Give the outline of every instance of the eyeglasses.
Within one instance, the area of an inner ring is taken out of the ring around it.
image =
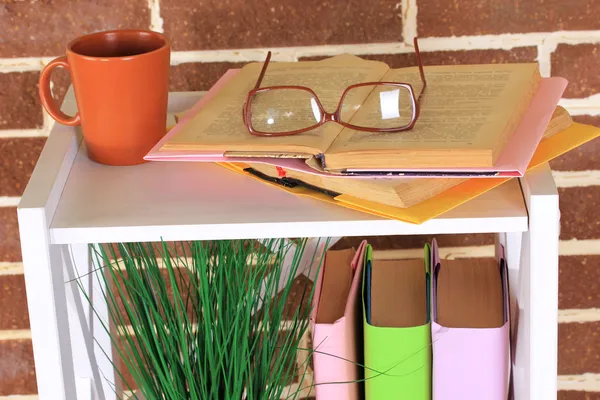
[[[243,108],[243,120],[250,134],[257,136],[286,136],[298,134],[312,130],[330,121],[336,122],[345,127],[359,131],[376,132],[399,132],[409,130],[413,128],[419,116],[419,105],[426,86],[426,81],[421,60],[417,39],[415,37],[414,44],[422,86],[417,98],[410,83],[396,82],[370,82],[354,84],[345,89],[335,112],[328,113],[313,90],[304,86],[278,86],[260,87],[268,66],[271,56],[269,52],[254,88],[249,93]],[[362,117],[354,124],[349,122],[360,107]],[[356,99],[367,99],[361,104],[357,104]]]

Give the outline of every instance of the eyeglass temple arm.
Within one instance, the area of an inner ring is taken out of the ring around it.
[[[261,84],[267,69],[269,63],[271,58],[271,51],[268,52],[268,53],[265,61],[262,68],[256,84],[254,88],[254,89],[258,89],[259,88]]]
[[[423,85],[419,94],[418,98],[420,98],[423,93],[425,89],[427,84],[425,76],[422,62],[419,49],[417,36],[416,38],[415,36],[414,41],[415,53],[417,58],[418,66],[421,78]]]

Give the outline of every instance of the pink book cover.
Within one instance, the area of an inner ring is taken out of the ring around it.
[[[363,385],[356,381],[362,379],[362,368],[355,363],[362,363],[362,323],[360,295],[361,282],[365,248],[367,243],[363,241],[360,245],[351,263],[348,267],[353,269],[353,278],[343,316],[332,324],[315,323],[318,310],[324,270],[321,269],[317,280],[311,320],[313,351],[314,379],[315,386],[314,391],[317,400],[343,399],[348,400],[357,400],[362,398]]]
[[[432,264],[433,268],[432,289],[432,315],[433,371],[433,400],[506,400],[508,394],[509,370],[509,338],[510,330],[507,268],[504,261],[503,251],[501,247],[498,256],[503,281],[504,299],[504,326],[497,328],[450,328],[438,325],[436,315],[436,286],[440,263],[437,244],[434,238],[432,245]]]
[[[415,169],[389,170],[392,175],[383,176],[382,179],[394,178],[394,172],[399,178],[426,177],[444,177],[443,173],[451,173],[453,177],[490,177],[476,174],[498,172],[497,177],[517,177],[523,175],[541,139],[567,84],[564,78],[554,77],[543,79],[528,109],[504,150],[493,167],[485,168],[450,168],[442,170]],[[172,137],[182,130],[189,120],[226,85],[229,80],[238,73],[240,69],[229,69],[207,93],[152,149],[144,158],[150,161],[172,161],[265,163],[278,166],[284,169],[290,169],[323,176],[338,177],[342,179],[372,179],[380,176],[381,172],[360,170],[349,170],[349,172],[358,172],[362,175],[334,175],[311,168],[301,159],[269,158],[254,157],[241,159],[232,157],[228,157],[222,153],[202,153],[186,151],[160,151],[161,147]],[[409,172],[409,175],[401,175],[402,172]]]

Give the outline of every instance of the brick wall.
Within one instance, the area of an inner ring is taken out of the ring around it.
[[[544,75],[564,76],[571,81],[562,103],[578,121],[600,126],[600,5],[597,0],[345,0],[262,0],[1,0],[0,5],[0,399],[13,394],[32,395],[36,393],[15,209],[53,122],[42,112],[35,88],[40,70],[51,58],[63,54],[67,40],[95,30],[131,27],[148,28],[163,32],[173,40],[171,89],[180,91],[205,90],[227,69],[251,61],[263,61],[266,49],[274,50],[274,60],[298,60],[349,52],[370,58],[383,60],[396,67],[413,64],[411,42],[418,32],[426,64],[519,62],[537,60]],[[600,141],[596,140],[551,163],[561,196],[562,225],[560,255],[559,399],[600,399],[600,190]],[[440,243],[467,257],[491,255],[491,235],[443,237]],[[408,248],[421,246],[419,238],[378,238],[373,240],[377,248]],[[60,99],[68,85],[68,76],[64,73],[55,73],[55,95]]]

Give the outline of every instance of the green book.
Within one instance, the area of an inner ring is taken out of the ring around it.
[[[430,316],[430,245],[425,245],[424,259],[410,260],[373,260],[373,249],[367,245],[363,283],[364,329],[365,391],[366,399],[431,400],[431,386],[432,364]]]

